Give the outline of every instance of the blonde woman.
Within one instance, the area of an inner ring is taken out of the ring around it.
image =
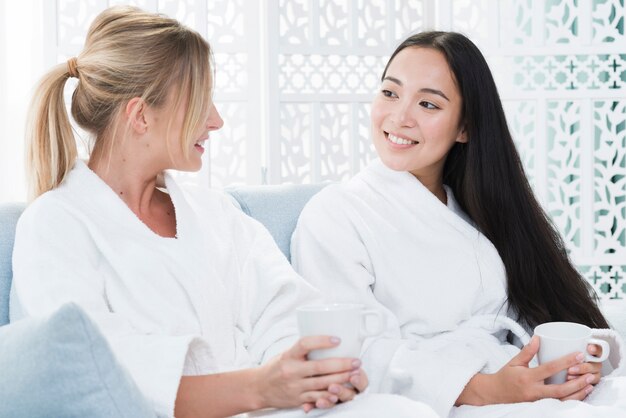
[[[395,416],[414,416],[423,407],[400,398],[364,396],[358,401],[348,402],[369,384],[358,359],[305,360],[309,350],[336,345],[338,341],[328,335],[297,340],[292,312],[296,306],[316,298],[316,291],[295,274],[263,227],[234,208],[220,193],[180,186],[166,170],[197,171],[202,165],[201,157],[210,133],[224,124],[211,99],[213,72],[210,65],[210,47],[199,35],[172,19],[129,7],[115,7],[102,12],[91,25],[83,52],[46,74],[34,95],[29,124],[28,145],[32,201],[20,220],[16,233],[11,311],[11,319],[48,314],[66,302],[75,302],[85,309],[98,325],[159,416],[224,416],[268,408],[297,408],[279,413],[298,415],[344,402],[327,413],[360,416],[396,410]],[[83,129],[94,136],[93,148],[87,163],[79,160],[63,97],[64,86],[70,76],[79,79],[71,101],[72,116]],[[164,173],[163,187],[156,181]]]

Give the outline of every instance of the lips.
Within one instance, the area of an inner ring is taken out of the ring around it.
[[[197,141],[194,145],[194,147],[198,152],[202,154],[205,150],[204,146],[204,142],[208,139],[208,136]]]

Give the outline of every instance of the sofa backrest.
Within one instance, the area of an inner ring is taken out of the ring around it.
[[[290,261],[290,241],[301,211],[311,197],[328,184],[297,185],[272,185],[232,187],[225,189],[234,198],[243,212],[259,221],[267,228],[286,258]]]
[[[0,204],[0,326],[4,325],[8,323],[9,303],[9,298],[12,275],[12,265],[11,261],[16,225],[18,219],[25,207],[25,204],[16,203]]]

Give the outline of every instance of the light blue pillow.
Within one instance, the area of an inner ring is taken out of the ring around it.
[[[129,375],[115,359],[108,344],[95,325],[77,305],[71,303],[65,305],[48,318],[28,318],[0,328],[0,418],[87,417],[156,417],[154,412]]]

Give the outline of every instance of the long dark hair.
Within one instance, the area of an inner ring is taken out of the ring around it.
[[[444,167],[443,180],[452,190],[461,207],[471,218],[479,229],[495,246],[506,268],[508,301],[519,322],[528,327],[551,321],[569,321],[581,323],[594,328],[607,328],[608,324],[597,305],[597,296],[590,285],[577,271],[569,259],[563,240],[537,201],[526,178],[522,164],[509,131],[499,95],[489,67],[479,49],[466,37],[460,33],[431,31],[413,35],[400,44],[391,56],[383,74],[384,78],[390,63],[398,52],[408,47],[422,47],[434,49],[442,53],[454,75],[462,97],[462,118],[468,139],[466,144],[456,143],[448,154]]]

